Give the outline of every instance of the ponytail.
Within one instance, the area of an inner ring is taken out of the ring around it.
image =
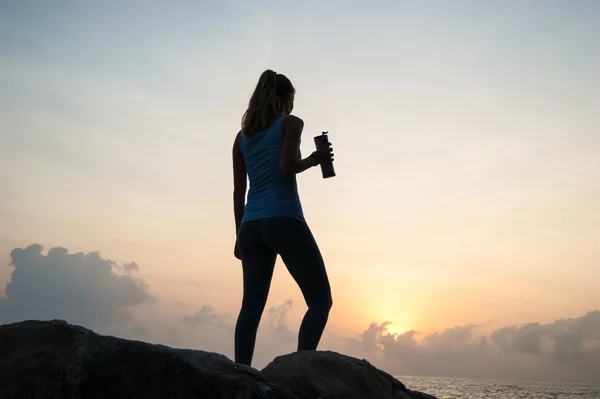
[[[261,74],[255,89],[249,101],[249,105],[242,118],[241,127],[244,134],[250,135],[258,133],[267,129],[273,119],[284,112],[289,96],[295,93],[295,90],[288,78],[281,74],[277,74],[275,71],[268,69]]]

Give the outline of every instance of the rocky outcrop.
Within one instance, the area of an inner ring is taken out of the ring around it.
[[[202,351],[175,349],[164,346],[100,335],[90,330],[58,321],[40,322],[36,320],[0,326],[0,398],[5,399],[126,399],[213,399],[298,399],[284,389],[278,387],[256,370],[236,364],[222,355]]]
[[[50,399],[54,398],[75,399],[195,399],[387,399],[428,399],[435,398],[408,390],[399,381],[364,361],[331,352],[300,352],[278,357],[261,372],[235,363],[223,355],[196,350],[175,349],[170,347],[100,335],[83,327],[70,325],[63,321],[28,321],[0,326],[0,399]]]
[[[331,399],[367,399],[371,398],[390,399],[437,399],[433,396],[407,389],[399,380],[378,369],[365,360],[361,360],[330,351],[307,352],[295,353],[278,357],[262,370],[263,375],[281,386],[285,386],[290,391],[300,398]]]

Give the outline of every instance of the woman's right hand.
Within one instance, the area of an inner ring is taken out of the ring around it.
[[[333,149],[332,148],[331,143],[328,143],[328,148],[326,149],[320,149],[315,151],[310,155],[315,159],[316,165],[314,166],[319,165],[325,163],[332,162],[334,159]]]

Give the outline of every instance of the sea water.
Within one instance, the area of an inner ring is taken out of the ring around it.
[[[518,382],[474,379],[442,378],[399,376],[397,377],[407,388],[433,395],[440,399],[600,399],[600,385],[532,382]]]

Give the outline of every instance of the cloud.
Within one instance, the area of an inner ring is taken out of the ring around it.
[[[219,312],[213,305],[203,305],[199,310],[185,315],[179,319],[179,327],[177,331],[177,345],[222,353],[231,358],[234,358],[234,340],[236,317],[227,313]],[[275,356],[293,351],[296,345],[297,333],[293,331],[288,324],[288,315],[293,306],[293,301],[289,299],[282,304],[265,309],[258,331],[253,365],[258,368],[266,366]]]
[[[382,346],[385,346],[385,341],[389,340],[391,334],[387,333],[387,328],[392,322],[387,321],[381,324],[371,323],[369,326],[362,334],[362,344],[364,348],[367,352],[372,352],[382,348]]]
[[[121,325],[133,319],[132,309],[136,306],[154,299],[144,281],[131,275],[132,271],[139,270],[139,266],[133,262],[120,267],[112,261],[101,257],[98,252],[70,254],[67,249],[58,247],[50,249],[46,255],[42,254],[42,245],[33,244],[25,248],[16,248],[10,253],[13,270],[9,281],[6,286],[6,298],[0,299],[0,324],[28,319],[48,319],[57,318],[95,328],[106,329],[113,325]]]
[[[221,327],[231,329],[236,321],[228,314],[224,313],[217,313],[214,307],[209,305],[203,305],[198,311],[191,315],[187,315],[182,318],[182,322],[191,326],[191,327],[200,326],[210,326]]]
[[[488,335],[479,335],[475,333],[477,326],[472,324],[452,327],[441,332],[427,335],[418,343],[416,331],[410,331],[400,335],[387,332],[388,321],[380,324],[372,323],[355,342],[354,349],[356,354],[360,354],[360,347],[366,356],[376,360],[378,364],[395,374],[408,374],[459,377],[508,378],[521,379],[525,378],[600,382],[600,376],[597,372],[597,366],[600,362],[600,311],[591,311],[581,317],[557,320],[550,324],[531,323],[500,328]]]
[[[122,268],[122,270],[126,273],[131,274],[131,273],[140,271],[140,269],[137,263],[133,262],[129,262],[131,263],[125,263]]]
[[[272,333],[277,337],[285,341],[290,342],[295,341],[297,337],[295,333],[290,328],[287,321],[288,315],[293,306],[293,300],[289,299],[282,304],[276,307],[272,307],[268,309],[268,323],[271,328]]]

